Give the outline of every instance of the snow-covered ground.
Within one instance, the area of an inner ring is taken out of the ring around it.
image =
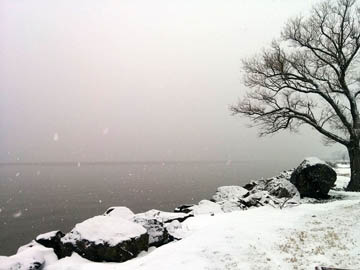
[[[213,215],[200,215],[188,219],[183,223],[188,231],[187,237],[180,241],[170,243],[161,247],[142,254],[137,258],[123,263],[94,263],[82,258],[77,254],[46,265],[45,270],[93,270],[97,269],[116,270],[150,269],[155,270],[188,270],[253,269],[313,269],[318,265],[352,269],[360,269],[360,193],[352,193],[340,191],[331,191],[332,195],[338,195],[341,199],[324,203],[304,203],[297,207],[282,209],[277,209],[267,206],[245,211],[237,211],[229,213],[221,213]],[[348,181],[348,177],[342,175],[336,185],[340,188]]]

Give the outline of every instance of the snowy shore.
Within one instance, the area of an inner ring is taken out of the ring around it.
[[[93,269],[130,270],[137,269],[166,270],[170,268],[174,270],[195,269],[213,270],[228,269],[315,269],[315,266],[329,266],[341,268],[356,269],[360,268],[360,193],[353,193],[340,191],[348,180],[348,173],[343,168],[337,171],[338,177],[335,190],[330,191],[330,196],[338,198],[316,204],[311,200],[302,199],[302,203],[298,206],[280,209],[269,205],[244,211],[235,211],[227,213],[219,212],[214,215],[200,214],[185,220],[181,225],[187,234],[182,240],[169,243],[158,248],[150,248],[148,252],[142,252],[137,258],[121,263],[96,263],[85,259],[74,253],[69,257],[58,260],[49,253],[44,270],[70,270]]]

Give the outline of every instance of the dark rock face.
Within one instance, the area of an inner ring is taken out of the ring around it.
[[[67,250],[63,248],[61,241],[61,239],[65,234],[60,231],[55,231],[49,233],[43,234],[36,237],[35,241],[40,244],[48,248],[52,248],[59,259],[64,258],[62,257],[70,256],[72,252],[72,250]]]
[[[313,158],[309,159],[306,159],[298,166],[292,174],[290,180],[296,187],[299,190],[301,197],[308,197],[312,198],[321,199],[328,198],[328,194],[329,190],[333,187],[337,177],[336,172],[329,166],[320,160],[318,159]]]
[[[83,257],[92,261],[99,262],[122,262],[126,261],[135,257],[142,251],[146,251],[148,248],[148,244],[149,238],[148,234],[144,234],[139,237],[130,239],[122,242],[114,246],[109,245],[108,243],[104,243],[98,244],[84,239],[76,241],[76,245],[72,245],[71,243],[64,243],[65,249],[73,249],[77,253]]]

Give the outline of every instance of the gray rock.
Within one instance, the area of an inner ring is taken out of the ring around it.
[[[163,223],[158,220],[154,218],[153,218],[134,217],[133,221],[138,224],[142,225],[147,231],[147,233],[149,236],[149,246],[152,246],[159,247],[171,241],[172,240],[167,230],[164,226],[164,223]]]

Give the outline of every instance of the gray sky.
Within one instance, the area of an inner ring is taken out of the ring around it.
[[[315,0],[195,0],[191,1],[147,0],[0,0],[0,161],[97,161],[199,160],[290,159],[297,160],[310,155],[327,156],[338,149],[323,146],[319,135],[308,129],[297,135],[286,132],[275,136],[258,139],[256,129],[247,129],[245,120],[230,115],[228,106],[235,103],[245,89],[241,84],[240,59],[260,51],[274,38],[278,36],[284,23],[289,17],[309,9]]]

